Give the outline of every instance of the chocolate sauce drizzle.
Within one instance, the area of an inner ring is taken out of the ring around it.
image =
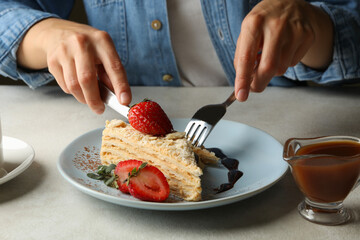
[[[243,176],[243,172],[239,170],[238,169],[239,162],[238,160],[233,158],[229,158],[223,153],[221,149],[217,148],[208,148],[209,151],[214,152],[217,157],[221,159],[221,164],[229,170],[227,176],[228,174],[228,182],[226,183],[221,184],[218,188],[214,189],[216,193],[220,193],[228,190],[233,188],[234,184]]]

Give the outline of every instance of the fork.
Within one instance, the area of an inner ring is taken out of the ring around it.
[[[234,91],[233,91],[226,101],[220,104],[213,104],[204,106],[197,111],[187,125],[185,129],[186,138],[191,142],[193,146],[197,147],[201,147],[207,138],[214,127],[225,114],[226,112],[226,108],[228,107],[236,100]]]

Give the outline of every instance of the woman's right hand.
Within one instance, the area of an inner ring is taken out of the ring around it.
[[[56,18],[48,18],[34,25],[26,34],[19,47],[17,54],[18,60],[18,64],[23,67],[31,69],[40,69],[48,67],[49,71],[55,78],[57,82],[64,92],[71,94],[80,102],[88,105],[95,113],[99,114],[103,113],[105,107],[100,97],[97,77],[116,93],[119,102],[124,105],[128,105],[131,101],[131,93],[124,68],[118,55],[113,42],[109,34],[94,28],[90,26]]]

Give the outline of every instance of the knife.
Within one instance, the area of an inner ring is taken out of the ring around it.
[[[105,84],[100,81],[97,82],[99,82],[99,86],[100,94],[102,100],[106,105],[110,107],[114,110],[119,113],[127,119],[128,119],[128,113],[130,108],[127,106],[123,105],[119,103],[116,96],[110,89],[105,86]]]

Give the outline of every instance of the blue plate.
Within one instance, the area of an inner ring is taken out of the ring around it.
[[[99,154],[101,145],[102,128],[96,129],[78,137],[65,148],[61,154],[57,163],[58,170],[65,179],[74,186],[83,192],[99,199],[120,205],[137,208],[157,210],[188,210],[201,209],[220,206],[245,199],[261,192],[275,184],[286,172],[288,168],[287,164],[282,158],[283,147],[278,141],[268,134],[260,130],[241,123],[225,120],[221,120],[213,130],[205,143],[207,148],[219,148],[229,157],[234,158],[239,160],[239,168],[244,174],[234,186],[233,188],[225,192],[217,194],[214,189],[227,182],[227,169],[221,166],[205,167],[202,179],[203,194],[202,195],[203,200],[198,202],[192,202],[180,201],[170,197],[168,201],[161,203],[141,201],[129,195],[121,193],[119,190],[106,186],[103,182],[91,179],[86,176],[87,173],[96,171],[96,167],[100,164]],[[171,119],[175,130],[182,131],[190,119]]]

